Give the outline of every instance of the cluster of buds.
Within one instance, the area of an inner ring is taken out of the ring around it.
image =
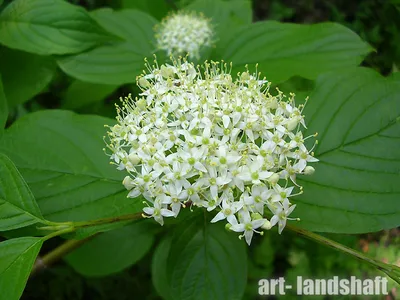
[[[166,51],[169,56],[176,56],[188,54],[191,59],[200,57],[200,53],[201,49],[212,45],[213,33],[213,29],[210,21],[201,14],[182,12],[178,12],[170,15],[162,20],[161,24],[157,25],[156,32],[157,48]]]
[[[110,128],[108,148],[112,151],[110,159],[117,165],[119,170],[126,170],[129,174],[122,182],[129,191],[128,197],[137,197],[141,194],[146,199],[145,216],[152,217],[162,225],[164,217],[177,217],[182,207],[189,206],[204,207],[208,212],[218,211],[210,222],[226,220],[228,229],[239,232],[249,245],[254,232],[260,232],[260,227],[268,229],[277,224],[280,234],[296,205],[291,202],[292,197],[302,192],[302,188],[296,184],[296,174],[312,174],[314,170],[308,163],[318,161],[306,147],[305,140],[316,135],[303,137],[301,130],[305,125],[302,113],[303,105],[295,106],[294,93],[287,97],[278,90],[276,96],[269,93],[270,84],[257,73],[252,74],[247,71],[238,74],[235,80],[231,76],[231,66],[223,63],[213,62],[197,66],[182,59],[174,60],[172,65],[146,64],[147,72],[138,77],[138,85],[142,91],[139,98],[133,100],[130,96],[123,99],[123,106],[118,108],[117,124]],[[292,192],[296,187],[297,193]]]

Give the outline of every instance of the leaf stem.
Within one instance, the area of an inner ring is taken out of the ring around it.
[[[143,218],[142,213],[137,213],[120,216],[100,219],[91,221],[73,222],[59,222],[61,223],[52,222],[46,223],[51,226],[40,227],[39,229],[48,230],[52,230],[55,231],[43,237],[43,241],[46,241],[54,237],[59,236],[65,234],[74,232],[80,228],[90,227],[93,226],[113,223],[125,221],[131,221],[138,220]],[[38,257],[32,270],[31,276],[41,270],[46,268],[50,265],[56,262],[69,253],[79,247],[85,243],[90,240],[99,233],[96,233],[86,238],[78,240],[68,240],[59,246],[42,257]]]
[[[327,238],[309,231],[295,227],[290,225],[285,225],[288,229],[301,235],[307,238],[334,249],[338,250],[356,258],[369,264],[373,266],[386,274],[400,285],[400,268],[394,265],[384,263],[372,258],[367,256],[360,252],[343,245]]]
[[[45,230],[51,230],[56,231],[54,237],[61,234],[56,234],[57,232],[61,232],[63,230],[73,230],[71,232],[75,231],[80,228],[90,227],[92,226],[108,224],[125,221],[134,221],[142,218],[143,217],[142,213],[137,213],[133,214],[129,214],[115,217],[104,218],[90,221],[66,222],[52,222],[46,223],[51,226],[38,227],[38,229]]]
[[[73,227],[67,227],[69,228],[64,228],[60,230],[53,232],[43,237],[43,241],[46,241],[54,237],[69,233],[74,232],[76,229]]]
[[[114,217],[106,218],[90,221],[76,222],[72,222],[72,225],[76,228],[81,228],[107,224],[119,222],[124,221],[134,221],[143,218],[143,214],[141,212],[139,213],[130,214]]]

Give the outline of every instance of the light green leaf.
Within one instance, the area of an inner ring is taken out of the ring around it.
[[[74,5],[62,0],[14,0],[0,13],[0,42],[8,47],[42,55],[57,54],[65,54],[81,52],[100,44],[110,39],[110,36],[105,33],[102,29],[88,14],[84,8]]]
[[[226,231],[221,224],[211,224],[201,216],[195,220],[190,219],[179,226],[174,233],[167,261],[167,274],[170,287],[170,292],[174,299],[240,299],[243,295],[247,281],[247,258],[244,241],[240,241],[235,233]]]
[[[116,12],[110,9],[101,9],[96,11],[92,12],[92,16],[107,30],[125,40],[125,42],[116,42],[110,45],[105,45],[77,55],[60,58],[57,61],[61,69],[68,74],[83,81],[104,84],[113,84],[118,85],[136,82],[136,76],[140,75],[144,67],[144,58],[149,57],[154,50],[155,46],[153,27],[157,22],[154,18],[142,12],[128,9]]]
[[[15,229],[31,225],[42,221],[43,218],[35,199],[24,180],[10,159],[0,152],[0,231],[3,231]]]
[[[0,67],[0,71],[3,75],[3,80],[4,90],[9,106],[12,107],[27,101],[44,90],[51,81],[56,71],[56,65],[54,59],[50,57],[36,55],[3,47],[0,51],[1,62]]]
[[[64,97],[64,101],[62,107],[65,109],[75,109],[97,102],[104,100],[108,96],[114,92],[119,86],[114,85],[96,84],[76,80],[69,86]]]
[[[319,133],[319,143],[315,150],[315,156],[321,161],[314,165],[317,172],[311,176],[299,176],[299,183],[304,186],[304,194],[292,200],[298,205],[292,215],[302,218],[296,225],[310,230],[341,233],[363,233],[398,227],[400,223],[400,204],[399,200],[400,190],[399,180],[400,170],[400,80],[382,78],[376,71],[361,68],[350,71],[329,73],[318,78],[315,90],[312,94],[304,112],[308,129],[305,135]]]
[[[154,241],[154,233],[151,229],[151,225],[142,221],[117,229],[103,233],[95,237],[73,252],[64,258],[78,273],[85,276],[92,277],[106,276],[123,270],[134,264],[144,256],[150,249]]]
[[[228,62],[233,62],[234,68],[233,73],[244,70],[244,65],[248,64],[251,71],[255,71],[255,66],[258,62],[258,70],[270,81],[276,84],[296,75],[310,79],[315,79],[319,74],[333,70],[342,69],[359,65],[367,53],[371,51],[371,47],[364,42],[352,31],[341,25],[333,23],[324,23],[309,25],[281,23],[272,21],[254,23],[250,25],[241,27],[219,43],[216,49],[216,59],[222,59]]]
[[[0,133],[3,131],[7,121],[8,117],[8,109],[7,100],[5,96],[4,91],[1,73],[0,75]]]
[[[46,218],[56,221],[86,221],[94,219],[138,212],[142,206],[141,199],[126,198],[127,192],[122,184],[122,180],[126,173],[116,170],[115,166],[109,165],[109,159],[102,150],[105,146],[103,138],[107,130],[103,124],[113,124],[114,120],[96,116],[77,115],[71,112],[53,110],[32,113],[20,119],[7,130],[0,141],[0,151],[6,153],[16,164],[35,196],[43,214]]]
[[[23,237],[5,241],[0,243],[0,300],[17,300],[21,297],[33,265],[43,243],[42,239],[33,237]]]

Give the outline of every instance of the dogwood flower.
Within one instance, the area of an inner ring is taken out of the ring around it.
[[[189,54],[189,58],[199,58],[201,49],[212,45],[213,31],[210,21],[201,14],[182,12],[177,12],[171,15],[170,15],[163,19],[160,25],[156,27],[156,32],[157,48],[166,51],[168,55],[176,56]],[[163,75],[164,77],[172,75],[172,69],[164,69]]]
[[[271,225],[272,226],[273,226],[278,223],[278,229],[280,235],[286,225],[287,220],[297,220],[292,218],[288,218],[288,215],[292,213],[296,206],[294,203],[294,205],[290,205],[288,200],[287,199],[282,203],[278,202],[268,206],[270,209],[274,214],[270,221]]]
[[[250,246],[254,231],[255,232],[259,233],[259,232],[255,230],[264,225],[267,220],[262,218],[260,219],[256,219],[252,220],[252,219],[249,212],[248,211],[244,211],[241,215],[241,219],[239,224],[233,225],[230,229],[236,232],[243,232],[245,233],[239,237],[244,237],[248,245]]]
[[[163,217],[170,217],[175,216],[175,213],[167,209],[165,205],[162,205],[160,201],[155,201],[154,203],[154,207],[146,207],[142,210],[149,216],[152,217],[161,225],[163,225],[164,224]]]
[[[250,244],[254,234],[277,225],[280,234],[288,221],[297,219],[288,217],[295,210],[295,196],[302,193],[302,189],[296,182],[296,175],[311,175],[316,170],[308,164],[318,161],[304,143],[315,135],[304,137],[300,130],[305,124],[301,106],[296,107],[293,94],[288,97],[278,90],[275,96],[269,92],[270,84],[256,73],[251,75],[247,70],[233,79],[229,72],[230,66],[216,62],[206,63],[198,67],[182,59],[160,66],[155,61],[153,66],[146,62],[147,72],[138,77],[137,82],[141,92],[138,98],[133,99],[130,95],[122,100],[122,106],[118,108],[117,124],[109,128],[108,141],[109,157],[118,169],[128,173],[122,183],[129,192],[128,196],[133,198],[143,195],[148,205],[143,210],[146,217],[153,218],[162,225],[166,217],[177,217],[184,207],[200,207],[215,215],[210,222],[227,222],[231,230],[237,232]]]

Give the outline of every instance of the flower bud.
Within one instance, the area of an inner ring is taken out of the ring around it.
[[[306,175],[310,175],[314,174],[315,170],[312,166],[306,166],[303,172],[305,176]]]
[[[133,152],[130,154],[129,154],[128,158],[130,162],[134,165],[140,164],[138,163],[141,161],[140,157]]]
[[[123,182],[122,182],[124,186],[127,190],[131,190],[131,189],[136,186],[135,185],[134,181],[130,176],[126,176],[123,180]]]
[[[165,78],[166,78],[166,79],[174,76],[174,72],[172,68],[171,67],[167,67],[163,65],[162,64],[160,71],[161,71],[161,75]]]
[[[267,179],[268,183],[270,183],[272,185],[276,185],[278,182],[280,178],[279,174],[275,173],[273,174]]]
[[[140,77],[138,81],[138,83],[141,87],[146,88],[150,87],[151,85],[149,81],[145,78],[144,77]]]
[[[297,126],[299,123],[300,119],[297,115],[296,117],[291,118],[286,125],[287,129],[290,131],[294,130]]]
[[[262,229],[269,230],[272,228],[271,223],[270,221],[266,220],[266,221],[261,227]]]
[[[251,216],[252,220],[256,220],[264,218],[258,213],[252,213]]]

